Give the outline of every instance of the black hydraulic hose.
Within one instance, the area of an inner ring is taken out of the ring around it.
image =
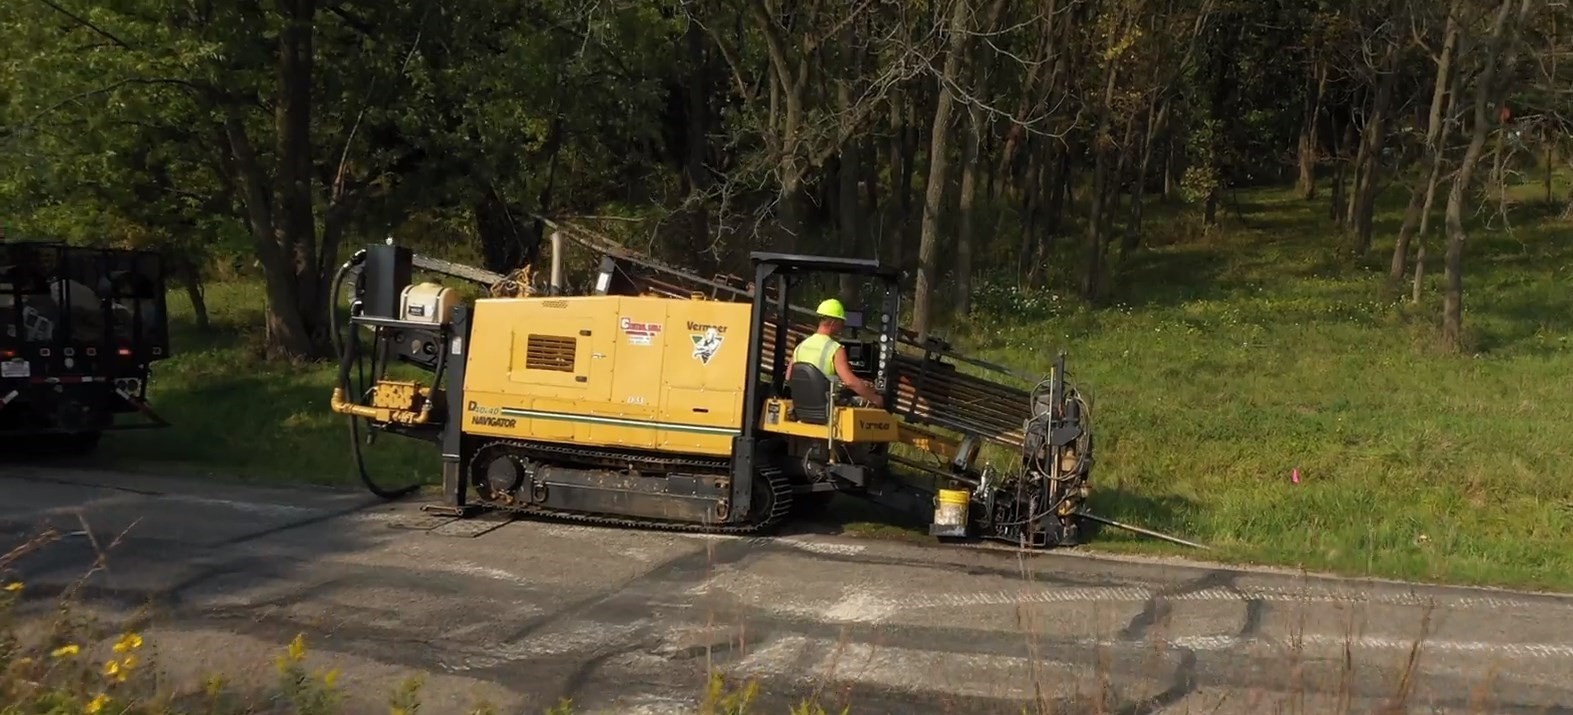
[[[352,330],[347,337],[343,334],[337,311],[345,276],[352,267],[363,262],[367,252],[363,249],[355,254],[337,270],[333,281],[329,306],[330,328],[330,337],[339,360],[337,383],[348,401],[357,393],[351,391],[349,381],[351,365],[363,366],[356,349],[359,342]],[[385,500],[396,500],[419,490],[419,482],[396,489],[387,489],[380,486],[372,479],[367,469],[359,432],[359,417],[351,414],[346,416],[349,420],[351,448],[359,478],[371,493]]]

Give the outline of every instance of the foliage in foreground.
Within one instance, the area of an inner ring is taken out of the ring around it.
[[[0,715],[302,715],[337,715],[348,712],[349,694],[338,686],[342,670],[307,667],[308,649],[304,634],[298,634],[274,660],[272,685],[262,689],[234,687],[224,675],[209,675],[200,689],[192,693],[169,687],[156,669],[154,657],[144,649],[145,640],[139,631],[104,632],[89,619],[78,618],[63,602],[47,630],[36,634],[23,633],[16,611],[26,585],[11,580],[0,594]],[[695,715],[745,715],[758,712],[754,705],[759,685],[750,681],[734,689],[721,674],[712,675]],[[389,715],[415,715],[422,711],[422,677],[410,675],[389,694],[386,703]],[[791,709],[790,715],[830,715],[822,707],[806,701]],[[545,710],[545,715],[575,715],[573,702],[566,698]],[[468,711],[469,715],[497,715],[497,708],[480,701]]]

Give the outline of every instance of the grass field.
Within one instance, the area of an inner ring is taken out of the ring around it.
[[[262,480],[335,485],[358,484],[345,419],[328,410],[337,367],[329,362],[301,365],[270,363],[256,357],[261,340],[263,302],[260,284],[235,282],[210,285],[206,292],[213,332],[200,334],[192,328],[190,305],[183,292],[170,292],[174,357],[155,366],[149,398],[158,412],[173,424],[173,428],[122,433],[105,438],[100,454],[107,460],[155,465],[160,468]],[[369,470],[380,479],[403,483],[431,476],[439,463],[435,451],[410,440],[382,437],[366,449]]]
[[[955,333],[978,356],[1041,372],[1053,350],[1067,350],[1073,379],[1092,399],[1097,440],[1096,512],[1210,544],[1210,559],[1296,566],[1355,574],[1528,587],[1573,588],[1573,554],[1566,547],[1573,515],[1573,419],[1573,384],[1566,380],[1573,301],[1565,280],[1573,245],[1562,239],[1572,227],[1548,209],[1527,204],[1514,211],[1512,232],[1474,220],[1467,256],[1465,311],[1472,350],[1453,356],[1437,348],[1441,247],[1433,226],[1426,296],[1418,307],[1383,285],[1392,237],[1398,232],[1403,196],[1389,199],[1378,218],[1377,245],[1364,266],[1338,259],[1324,201],[1301,202],[1280,191],[1241,192],[1239,215],[1225,211],[1222,231],[1146,253],[1122,269],[1119,306],[1101,311],[1076,310],[1071,299],[993,292],[980,298],[993,312]],[[354,484],[344,421],[328,411],[332,366],[272,367],[251,358],[262,295],[255,284],[212,285],[207,298],[223,336],[194,335],[183,293],[170,294],[181,325],[176,357],[158,368],[153,399],[175,429],[114,436],[105,442],[104,460],[278,480]],[[377,478],[393,484],[435,473],[435,449],[386,437],[371,449]],[[1105,530],[1096,549],[1183,552],[1188,550]]]

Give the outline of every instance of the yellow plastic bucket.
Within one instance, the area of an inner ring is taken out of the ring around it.
[[[949,527],[964,527],[967,521],[968,508],[970,504],[970,496],[968,491],[964,490],[940,489],[938,493],[934,521],[934,525]]]
[[[970,493],[966,490],[940,489],[938,492],[938,498],[941,505],[956,505],[965,506],[970,503]]]

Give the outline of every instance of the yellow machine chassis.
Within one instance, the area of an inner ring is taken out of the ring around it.
[[[793,400],[773,398],[766,401],[761,418],[761,429],[768,432],[806,438],[860,443],[871,442],[893,442],[899,439],[900,423],[896,416],[881,409],[861,407],[834,406],[827,424],[816,424],[797,421],[793,415]]]

